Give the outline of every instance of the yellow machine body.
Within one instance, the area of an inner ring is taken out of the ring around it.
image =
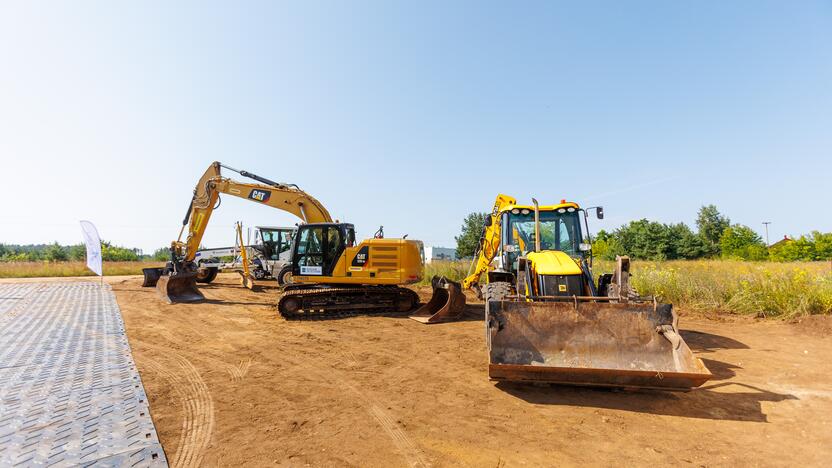
[[[430,302],[419,310],[414,318],[427,324],[459,318],[466,307],[462,288],[475,288],[484,300],[490,378],[495,380],[547,382],[560,384],[684,390],[699,386],[712,377],[702,361],[695,357],[678,332],[678,319],[671,305],[660,303],[653,298],[640,297],[629,285],[629,258],[619,256],[614,273],[600,276],[597,286],[592,275],[590,247],[585,241],[586,214],[577,203],[563,201],[559,204],[541,205],[534,200],[532,205],[517,204],[515,198],[500,194],[497,198],[482,233],[478,250],[468,275],[460,284],[443,278],[433,278],[434,295]],[[484,275],[487,283],[480,287],[479,282]]]
[[[171,243],[171,260],[166,267],[145,269],[144,286],[156,286],[161,298],[169,303],[198,301],[204,298],[196,286],[197,271],[194,259],[212,214],[218,205],[221,193],[294,214],[301,220],[296,236],[309,239],[304,248],[317,247],[318,251],[313,254],[306,249],[299,258],[294,256],[300,250],[296,244],[293,251],[293,284],[285,287],[278,308],[285,317],[307,315],[313,305],[319,317],[332,310],[340,314],[349,309],[384,311],[390,308],[407,311],[418,303],[418,296],[411,291],[397,286],[421,281],[424,268],[422,241],[406,239],[384,239],[380,229],[376,237],[356,244],[354,226],[334,221],[322,203],[293,184],[280,183],[215,162],[209,166],[197,183],[178,238]],[[240,182],[221,175],[222,167],[258,182]],[[243,285],[252,289],[254,283],[244,260]],[[238,225],[238,238],[242,235]]]
[[[423,245],[421,241],[404,239],[371,238],[362,241],[355,247],[346,247],[336,262],[331,275],[323,276],[298,274],[293,276],[293,282],[298,283],[345,284],[367,284],[392,285],[413,284],[422,280],[424,270]]]

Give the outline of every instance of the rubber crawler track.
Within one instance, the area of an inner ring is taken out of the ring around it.
[[[415,292],[407,288],[392,286],[357,286],[355,287],[317,287],[290,289],[284,291],[278,303],[278,311],[286,320],[319,319],[338,318],[359,315],[390,313],[405,313],[419,305],[419,297]],[[411,306],[408,310],[398,310],[398,303],[403,300],[410,300]],[[296,301],[300,305],[290,312],[286,306],[292,301]]]

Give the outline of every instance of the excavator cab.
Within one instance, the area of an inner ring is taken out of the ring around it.
[[[347,246],[352,246],[355,242],[355,230],[353,224],[339,223],[313,223],[299,226],[293,248],[293,268],[292,275],[297,276],[333,276],[337,264]]]

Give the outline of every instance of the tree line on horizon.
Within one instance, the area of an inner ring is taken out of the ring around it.
[[[55,242],[50,244],[31,244],[27,245],[11,244],[0,244],[0,262],[24,262],[43,261],[50,262],[73,261],[86,261],[86,248],[84,244],[64,245]],[[149,256],[141,255],[141,250],[117,246],[107,241],[102,241],[102,260],[107,261],[135,261],[148,260]]]
[[[645,219],[629,222],[610,232],[601,229],[592,239],[593,255],[603,259],[614,260],[617,255],[627,255],[634,259],[644,260],[713,259],[728,259],[758,261],[807,261],[832,260],[832,233],[812,232],[794,239],[785,239],[770,246],[766,245],[762,237],[749,227],[741,224],[734,224],[713,205],[701,206],[697,215],[695,231],[684,223],[667,224]],[[460,235],[455,237],[457,244],[457,254],[458,258],[473,257],[476,252],[488,213],[470,213],[464,220]]]

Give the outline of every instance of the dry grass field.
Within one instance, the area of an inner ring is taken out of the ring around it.
[[[94,276],[93,272],[89,270],[84,262],[69,262],[0,262],[0,278],[26,278],[49,277],[63,277]],[[126,261],[122,262],[104,262],[104,276],[137,275],[142,275],[142,268],[162,266],[163,262],[139,262]]]
[[[632,282],[641,295],[656,295],[662,300],[684,309],[706,312],[724,312],[766,317],[791,318],[804,315],[832,313],[832,262],[793,262],[789,263],[733,261],[729,260],[693,260],[689,261],[635,261],[632,265]],[[427,265],[424,284],[428,284],[432,275],[444,275],[457,280],[463,278],[468,270],[468,262],[447,262],[437,261]],[[614,266],[613,262],[595,260],[594,271],[596,275],[611,272]]]

